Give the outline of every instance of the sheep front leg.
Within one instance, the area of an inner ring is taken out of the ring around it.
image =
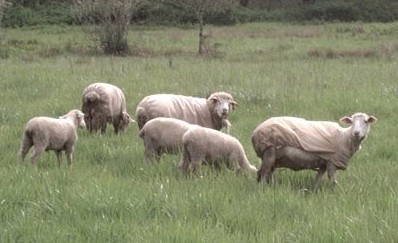
[[[257,181],[260,182],[265,178],[267,183],[270,183],[272,180],[272,174],[274,170],[274,168],[276,157],[276,148],[274,147],[268,147],[264,152],[262,156],[262,162],[261,166],[257,172]]]
[[[59,167],[61,166],[62,158],[62,154],[61,153],[63,152],[59,151],[55,151],[58,163]]]

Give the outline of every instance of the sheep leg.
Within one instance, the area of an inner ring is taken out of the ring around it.
[[[197,173],[198,175],[201,166],[201,162],[203,161],[199,160],[196,159],[191,161],[191,165],[192,173],[196,175]]]
[[[55,151],[58,163],[59,167],[61,166],[62,158],[62,152],[60,151]]]
[[[100,120],[100,124],[101,134],[105,134],[106,130],[107,122],[106,118],[102,117],[98,120]]]
[[[275,163],[276,157],[276,151],[275,147],[268,147],[264,152],[262,156],[262,163],[260,168],[257,172],[257,181],[260,182],[265,178],[267,183],[270,183],[272,180],[272,174],[274,170]]]
[[[314,187],[314,188],[316,191],[319,187],[324,174],[326,171],[326,166],[322,166],[324,167],[320,167],[317,174],[315,178]]]
[[[22,142],[21,147],[19,151],[18,156],[20,162],[21,164],[24,160],[31,147],[33,146],[33,142],[29,139],[25,137]]]
[[[114,118],[112,123],[114,128],[114,133],[117,134],[119,133],[119,126],[122,118],[118,116],[119,117]]]
[[[178,170],[179,169],[185,173],[187,173],[188,172],[191,159],[191,157],[188,151],[187,146],[188,145],[183,145],[182,157],[180,162],[178,166]]]
[[[327,168],[326,168],[328,173],[328,177],[332,184],[332,187],[336,186],[338,183],[337,184],[336,173],[336,167],[330,162],[327,163]]]
[[[37,159],[40,157],[41,153],[45,151],[45,146],[37,146],[37,145],[36,143],[34,150],[34,152],[31,158],[31,162],[33,167],[36,167],[37,163]]]

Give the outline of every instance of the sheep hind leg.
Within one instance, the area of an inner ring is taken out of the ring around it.
[[[26,156],[30,149],[33,145],[33,142],[29,139],[25,137],[22,142],[21,147],[18,153],[18,162],[21,163],[23,162]]]
[[[274,170],[275,163],[276,157],[276,151],[275,147],[268,147],[264,152],[262,156],[262,163],[258,171],[257,172],[257,181],[259,182],[263,181],[264,178],[268,184],[272,182],[272,174]]]
[[[330,162],[328,162],[326,168],[328,175],[328,177],[330,181],[333,188],[339,183],[337,183],[336,174],[336,167]]]
[[[190,166],[191,157],[189,151],[188,153],[187,145],[183,145],[183,147],[181,159],[180,163],[178,164],[177,168],[184,173],[187,174]]]
[[[324,174],[326,171],[326,166],[322,166],[324,167],[320,167],[314,181],[314,189],[315,191],[318,190]]]
[[[41,154],[41,153],[45,151],[45,146],[38,146],[36,143],[34,150],[34,152],[31,158],[31,162],[33,167],[37,167],[37,161]]]

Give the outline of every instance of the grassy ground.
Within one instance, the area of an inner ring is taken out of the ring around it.
[[[125,57],[104,57],[91,48],[92,44],[79,28],[50,26],[31,29],[2,29],[0,52],[0,152],[0,242],[11,242],[228,242],[397,242],[398,236],[397,158],[398,48],[398,24],[361,24],[290,25],[269,23],[224,27],[207,26],[209,54],[203,57],[197,56],[197,30],[191,29],[134,27],[130,37],[133,55]],[[72,168],[67,168],[65,162],[59,169],[54,153],[46,153],[41,156],[37,170],[32,169],[28,160],[21,166],[16,166],[16,157],[23,128],[27,121],[34,116],[58,116],[74,108],[80,108],[82,89],[94,81],[107,81],[120,87],[125,92],[129,112],[133,115],[138,102],[146,95],[157,93],[174,93],[204,97],[212,91],[224,90],[232,93],[240,106],[231,115],[232,129],[231,134],[241,141],[251,162],[258,167],[259,161],[251,147],[250,136],[254,128],[268,117],[284,115],[298,116],[310,119],[338,121],[340,117],[360,111],[377,116],[379,120],[372,129],[360,152],[353,157],[347,170],[337,174],[340,185],[332,191],[326,178],[317,194],[304,189],[311,187],[315,172],[280,170],[275,173],[276,183],[272,186],[257,184],[254,177],[248,175],[236,176],[234,172],[224,170],[218,174],[208,168],[202,168],[203,178],[185,179],[175,173],[175,164],[180,160],[178,155],[165,156],[158,166],[147,165],[144,159],[142,142],[137,135],[137,127],[133,126],[124,134],[116,137],[109,128],[105,135],[90,135],[80,130]]]

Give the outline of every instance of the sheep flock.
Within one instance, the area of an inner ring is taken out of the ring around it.
[[[185,175],[198,175],[202,164],[211,166],[219,170],[225,165],[228,170],[246,171],[260,182],[274,183],[273,174],[277,168],[287,168],[295,171],[308,169],[317,171],[314,182],[314,189],[319,188],[323,176],[326,172],[332,185],[337,185],[336,171],[346,169],[352,156],[358,151],[369,133],[371,124],[377,121],[376,117],[362,112],[340,118],[340,123],[347,125],[343,128],[336,122],[307,120],[303,118],[286,116],[270,117],[255,127],[251,135],[252,148],[261,162],[257,170],[255,163],[251,163],[241,142],[231,134],[231,123],[229,117],[238,106],[231,93],[223,92],[214,92],[206,98],[172,94],[154,94],[143,97],[139,102],[135,110],[135,120],[129,115],[126,98],[122,90],[115,85],[97,82],[83,88],[81,110],[73,109],[66,114],[56,118],[41,116],[30,119],[23,130],[19,151],[17,156],[19,163],[23,162],[30,149],[34,147],[31,158],[32,165],[36,168],[39,156],[45,151],[54,150],[58,162],[61,166],[61,153],[65,151],[68,165],[72,165],[72,155],[77,146],[78,134],[78,128],[86,128],[91,136],[98,136],[98,139],[106,139],[105,133],[107,124],[112,123],[116,136],[121,136],[131,123],[137,123],[137,138],[141,138],[143,143],[143,151],[146,161],[154,166],[161,161],[161,156],[165,154],[180,154],[180,161],[176,162],[176,171]],[[100,135],[95,134],[98,130],[102,131]]]

